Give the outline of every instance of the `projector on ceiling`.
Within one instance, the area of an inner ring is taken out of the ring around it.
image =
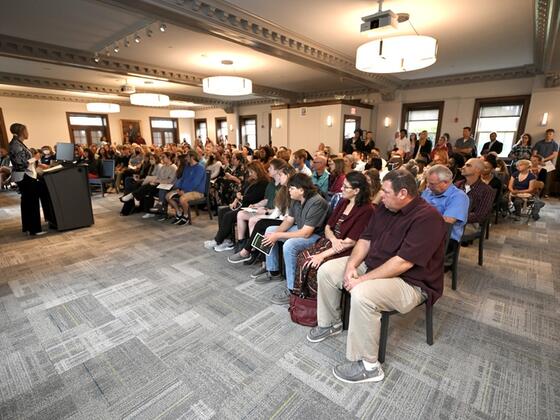
[[[126,94],[132,94],[136,92],[136,91],[135,87],[131,85],[125,84],[120,87],[120,92]]]
[[[360,32],[365,33],[376,30],[381,29],[398,29],[398,15],[390,10],[386,10],[361,18],[363,22],[360,27]]]

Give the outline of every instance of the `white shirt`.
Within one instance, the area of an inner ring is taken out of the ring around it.
[[[404,151],[405,153],[409,153],[411,148],[411,145],[409,140],[408,137],[400,138],[396,139],[396,147],[400,150]]]
[[[302,168],[296,168],[296,172],[305,174],[311,177],[312,175],[312,171],[304,164]]]

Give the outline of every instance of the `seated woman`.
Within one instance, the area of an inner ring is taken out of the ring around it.
[[[537,180],[542,182],[546,182],[547,172],[543,165],[544,160],[542,156],[540,155],[535,155],[530,158],[531,164],[531,173],[536,176]]]
[[[101,174],[101,160],[95,158],[94,152],[90,149],[85,149],[86,158],[85,162],[88,166],[88,179],[94,179],[99,178]]]
[[[441,135],[438,140],[435,147],[434,147],[430,153],[430,161],[434,159],[437,152],[438,154],[442,152],[447,156],[449,155],[449,151],[447,145],[447,138],[443,135]],[[439,162],[438,164],[442,164],[444,163]]]
[[[279,188],[274,198],[274,209],[271,211],[267,209],[261,219],[251,218],[248,223],[250,238],[239,252],[229,257],[228,261],[235,264],[242,262],[249,265],[255,262],[260,254],[259,251],[253,250],[252,245],[254,239],[257,234],[264,235],[268,226],[279,226],[287,215],[291,202],[290,196],[288,192],[287,185],[289,178],[297,172],[291,165],[285,164],[277,172],[275,178]],[[250,277],[255,278],[267,272],[264,265],[256,270]]]
[[[370,186],[365,175],[356,171],[347,174],[343,189],[342,197],[327,223],[324,234],[315,244],[301,252],[297,257],[295,283],[293,293],[316,299],[317,291],[317,272],[319,268],[325,261],[350,255],[352,249],[369,222],[374,211],[374,207],[371,202],[371,195]]]
[[[233,201],[236,197],[237,192],[241,189],[244,181],[246,160],[241,152],[237,152],[232,155],[230,164],[224,168],[224,173],[223,177],[219,177],[216,181],[217,200],[219,205],[227,205]]]
[[[259,202],[249,206],[250,210],[241,210],[237,215],[237,238],[242,248],[247,237],[247,229],[249,221],[252,221],[254,226],[258,220],[264,217],[274,209],[274,199],[280,185],[277,175],[279,170],[288,163],[280,159],[273,159],[268,164],[268,174],[271,180],[268,184],[265,191],[265,197]]]
[[[366,175],[370,190],[371,203],[376,206],[381,202],[382,195],[381,188],[380,172],[376,169],[373,168],[368,170],[364,174]]]
[[[331,161],[330,168],[329,185],[328,193],[330,197],[331,196],[342,191],[342,188],[345,177],[345,162],[343,158],[336,158]]]
[[[516,166],[518,171],[513,174],[509,181],[508,188],[510,192],[510,197],[515,209],[515,216],[517,217],[521,215],[521,209],[525,200],[531,196],[535,190],[536,177],[530,172],[531,162],[525,159],[517,161]]]
[[[218,231],[213,241],[208,241],[203,245],[208,249],[213,249],[218,252],[234,249],[233,241],[230,238],[235,223],[237,219],[237,214],[242,207],[247,207],[252,204],[255,204],[263,200],[269,179],[261,162],[257,161],[252,161],[247,166],[247,181],[242,192],[237,192],[236,197],[229,206],[223,206],[218,209]]]
[[[484,168],[481,174],[481,181],[492,187],[496,192],[493,207],[499,211],[503,210],[507,211],[507,198],[504,197],[504,185],[500,179],[496,176],[495,172],[497,165],[497,159],[495,155],[489,153],[484,156]]]
[[[217,156],[215,153],[210,153],[207,158],[206,163],[206,170],[211,172],[210,173],[211,180],[213,180],[217,179],[221,172],[223,166],[221,161]]]

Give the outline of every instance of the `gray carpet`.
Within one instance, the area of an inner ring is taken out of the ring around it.
[[[430,347],[425,342],[424,311],[420,308],[405,316],[392,316],[385,367],[386,379],[379,384],[345,385],[331,376],[332,367],[344,358],[346,333],[318,345],[305,341],[306,328],[291,323],[286,308],[269,304],[268,298],[280,284],[260,286],[248,279],[253,268],[229,264],[223,254],[203,250],[202,242],[212,237],[217,226],[203,214],[190,226],[177,227],[136,216],[118,217],[119,203],[114,196],[94,197],[95,226],[31,239],[20,234],[18,195],[4,192],[0,196],[0,418],[91,419],[329,418],[436,419],[559,419],[560,413],[560,266],[558,262],[560,201],[550,199],[539,222],[522,223],[506,222],[493,227],[485,251],[485,267],[476,265],[477,247],[462,248],[458,291],[452,291],[447,276],[445,295],[434,307],[435,344]]]

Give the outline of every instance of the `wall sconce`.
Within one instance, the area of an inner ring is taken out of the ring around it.
[[[229,126],[229,131],[232,132],[233,130],[233,126],[231,123]]]
[[[386,128],[390,126],[391,124],[391,119],[389,117],[385,117],[384,120],[384,127]]]
[[[327,116],[327,118],[326,123],[328,127],[332,127],[333,125],[333,120],[332,116],[328,115],[330,116]]]
[[[276,118],[275,121],[275,127],[276,129],[280,129],[282,127],[281,120],[280,118]]]
[[[540,124],[542,126],[546,126],[548,123],[548,112],[545,112],[542,117]]]

